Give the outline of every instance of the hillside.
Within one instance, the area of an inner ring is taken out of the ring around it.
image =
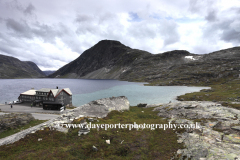
[[[25,62],[13,57],[2,55],[0,55],[0,78],[4,79],[19,78],[36,78],[45,77],[44,73],[41,71],[35,63],[28,61]]]
[[[208,54],[202,55],[191,54],[185,51],[174,51],[168,52],[161,54],[153,55],[147,59],[141,62],[136,61],[132,68],[120,76],[120,79],[124,80],[137,81],[144,81],[149,82],[155,85],[208,85],[220,82],[223,83],[227,80],[233,79],[238,77],[240,73],[240,63],[239,65],[240,57],[240,47],[230,48],[231,49],[222,50]]]
[[[206,85],[218,82],[223,82],[230,78],[230,79],[237,78],[240,73],[240,47],[231,48],[203,55],[192,54],[184,50],[176,50],[158,54],[152,54],[145,51],[130,48],[117,41],[103,40],[84,52],[75,60],[64,66],[49,77],[76,78],[99,79],[116,79],[130,81],[148,82],[154,85]]]
[[[45,71],[41,71],[47,76],[54,73],[56,71],[52,71],[49,70]]]

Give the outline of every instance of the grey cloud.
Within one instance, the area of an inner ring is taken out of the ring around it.
[[[203,36],[206,38],[210,38],[214,36],[216,39],[216,36],[219,36],[220,39],[226,42],[228,42],[233,43],[238,45],[240,42],[240,38],[239,40],[240,34],[240,27],[239,14],[237,14],[238,10],[234,9],[236,10],[229,10],[222,13],[218,16],[223,16],[224,14],[224,18],[219,19],[216,21],[212,23],[207,23],[205,28],[203,30]],[[226,16],[226,13],[230,14]]]
[[[18,22],[13,19],[8,19],[7,18],[6,23],[7,28],[13,31],[12,36],[15,37],[25,38],[32,39],[35,37],[42,39],[45,42],[55,44],[56,37],[61,38],[67,42],[67,45],[71,48],[76,51],[76,46],[79,46],[79,44],[77,45],[71,39],[71,38],[74,39],[74,34],[69,35],[69,28],[62,24],[61,23],[52,25],[42,24],[38,22],[32,23],[30,27],[27,23],[28,22],[22,21],[23,22]],[[71,46],[75,45],[75,47],[73,47]]]
[[[77,26],[76,33],[79,35],[91,34],[96,35],[107,36],[115,33],[116,30],[120,29],[121,25],[122,26],[117,18],[114,14],[108,13],[103,13],[105,14],[93,15],[78,15],[75,21],[77,22]],[[119,30],[118,33],[119,35]]]
[[[217,19],[216,12],[217,11],[213,10],[209,12],[208,13],[206,17],[205,15],[205,18],[206,20],[211,22],[212,21],[218,20]]]
[[[227,30],[223,30],[223,31],[220,35],[222,40],[226,41],[227,42],[232,42],[237,44],[237,46],[240,42],[240,38],[239,40],[240,34],[240,30],[236,30],[235,28],[231,27],[230,26]],[[240,24],[238,27],[240,28]]]
[[[128,30],[128,34],[134,37],[139,38],[143,38],[145,39],[150,38],[152,39],[156,37],[158,33],[158,28],[161,26],[158,26],[158,24],[153,25],[151,24],[146,23],[146,21],[144,22],[135,22]]]
[[[209,46],[207,47],[204,45],[197,45],[199,46],[195,46],[192,48],[193,52],[193,53],[198,54],[205,54],[211,52],[209,51],[213,51],[214,50],[210,47]]]
[[[56,37],[60,37],[63,33],[57,29],[60,29],[56,26],[50,26],[45,24],[41,24],[38,22],[34,24],[34,26],[31,31],[32,31],[33,34],[37,37],[41,38],[46,42],[55,43],[55,39]]]
[[[12,0],[12,1],[5,2],[5,6],[10,9],[14,9],[12,10],[16,9],[20,11],[23,11],[24,10],[22,4],[20,3],[16,0]]]
[[[207,21],[215,21],[217,17],[216,18],[217,11],[217,7],[216,9],[217,3],[217,1],[213,0],[189,0],[189,10],[191,13],[198,14],[201,16],[204,16]]]
[[[18,22],[13,19],[8,19],[7,18],[6,23],[7,28],[13,30],[15,34],[12,34],[12,36],[18,37],[31,39],[35,37],[41,38],[46,42],[54,43],[55,41],[55,37],[56,37],[62,33],[60,32],[59,31],[58,33],[57,28],[53,28],[52,26],[47,25],[38,23],[38,22],[33,24],[31,27],[28,25],[26,21],[24,21]]]
[[[32,34],[31,33],[30,28],[27,24],[26,22],[22,21],[22,23],[20,23],[16,21],[13,19],[7,19],[6,22],[6,26],[10,29],[12,30],[17,34],[23,37],[28,38],[32,38]]]
[[[76,31],[76,33],[81,35],[81,34],[83,35],[88,33],[95,34],[96,34],[97,25],[95,21],[97,20],[93,18],[95,17],[92,15],[79,14],[79,16],[78,14],[75,20],[75,22],[77,22],[78,27]]]
[[[114,19],[117,19],[117,16],[114,14],[108,12],[108,13],[101,14],[99,17],[98,23],[100,24],[103,23],[108,23],[110,21],[114,21]]]
[[[177,23],[172,20],[168,20],[159,18],[152,17],[151,14],[146,14],[149,16],[145,16],[145,19],[142,19],[140,22],[136,19],[138,19],[138,17],[134,18],[137,20],[134,22],[132,22],[132,24],[130,28],[128,30],[128,35],[131,35],[132,37],[144,39],[154,39],[160,37],[161,37],[164,42],[164,47],[171,44],[175,43],[180,40],[180,36],[178,32],[178,27]],[[131,13],[130,16],[131,18]]]
[[[88,22],[93,20],[93,17],[89,15],[84,14],[81,14],[77,15],[77,16],[75,20],[77,23]]]
[[[8,46],[2,45],[0,45],[0,51],[6,53],[4,54],[15,55],[14,50]]]
[[[30,14],[31,15],[35,9],[35,7],[30,3],[27,7],[23,12],[26,14]]]
[[[86,24],[84,25],[79,25],[78,29],[76,31],[77,34],[83,34],[84,35],[88,33],[95,34],[97,34],[98,30],[97,27],[98,29],[98,25],[96,24]]]
[[[200,12],[201,8],[199,5],[201,4],[198,4],[202,1],[196,0],[189,0],[189,8],[190,12],[195,13],[196,13]]]
[[[3,4],[8,8],[12,10],[17,10],[27,15],[32,15],[32,14],[35,9],[35,7],[31,4],[33,3],[29,3],[25,8],[24,6],[26,5],[24,5],[20,2],[17,0],[14,0],[6,2]]]
[[[208,10],[214,6],[216,2],[215,0],[189,0],[189,11],[193,13],[202,13],[206,11],[207,10]]]
[[[2,54],[14,57],[20,59],[18,60],[27,61],[31,61],[35,63],[39,66],[42,66],[50,68],[57,68],[61,67],[61,64],[64,63],[68,63],[65,59],[60,56],[59,56],[56,54],[52,55],[44,52],[39,45],[35,44],[33,44],[29,45],[21,41],[18,41],[11,38],[12,37],[5,36],[2,34],[0,34],[0,40],[2,41],[2,45],[0,45],[0,54]],[[57,62],[59,63],[54,63]]]
[[[177,29],[178,27],[178,26],[175,22],[171,21],[166,21],[165,19],[164,24],[165,25],[161,25],[161,33],[163,36],[164,42],[164,46],[165,46],[175,43],[180,40],[180,36]]]
[[[109,13],[94,15],[90,16],[82,15],[78,15],[75,20],[78,26],[76,32],[80,37],[90,33],[96,39],[113,39],[121,41],[125,43],[128,43],[130,37],[136,39],[140,39],[145,40],[150,39],[154,39],[158,37],[162,37],[165,46],[175,43],[180,40],[180,36],[178,32],[178,25],[171,20],[161,20],[157,19],[157,20],[152,18],[144,19],[141,22],[137,21],[131,22],[130,26],[124,26],[115,14]],[[127,35],[129,38],[126,38]]]
[[[61,38],[61,39],[65,44],[67,46],[73,51],[79,53],[79,54],[82,53],[83,50],[81,48],[80,41],[75,31],[70,28],[67,26],[61,23],[59,23],[58,26],[59,29],[58,34],[59,38]]]

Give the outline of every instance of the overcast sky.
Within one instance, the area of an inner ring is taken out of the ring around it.
[[[33,61],[43,70],[56,70],[75,59],[83,52],[94,45],[99,41],[104,39],[117,40],[130,47],[147,51],[154,54],[174,50],[187,50],[192,53],[199,54],[203,54],[240,45],[240,0],[135,0],[34,0],[0,0],[0,54],[2,54],[15,57],[23,61]]]

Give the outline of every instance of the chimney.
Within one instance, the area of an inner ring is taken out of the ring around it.
[[[58,89],[58,86],[56,86],[56,89]]]

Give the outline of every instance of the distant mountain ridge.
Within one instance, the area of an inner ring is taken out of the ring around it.
[[[55,71],[48,70],[46,71],[41,71],[47,76],[54,73]]]
[[[204,85],[222,81],[226,79],[237,78],[240,73],[240,47],[236,47],[202,55],[194,54],[184,50],[176,50],[158,54],[152,54],[148,52],[131,48],[124,45],[117,41],[107,40],[103,40],[84,52],[75,60],[64,66],[54,73],[50,75],[50,77],[75,78],[98,79],[116,79],[129,81],[148,82],[154,85]]]
[[[0,78],[3,79],[22,78],[38,78],[45,77],[45,75],[38,67],[34,62],[28,61],[21,61],[18,59],[13,57],[2,55],[0,55]]]

